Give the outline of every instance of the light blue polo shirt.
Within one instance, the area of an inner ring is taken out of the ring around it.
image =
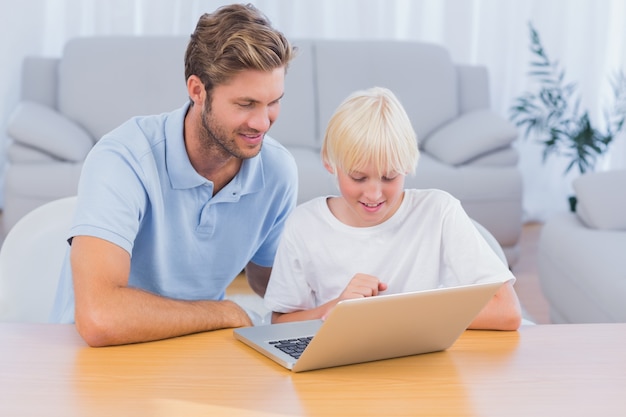
[[[244,160],[239,173],[213,197],[213,183],[197,173],[189,161],[184,144],[183,125],[188,105],[166,114],[133,118],[103,137],[94,147],[85,161],[79,184],[76,214],[68,236],[87,235],[105,239],[123,248],[131,254],[130,286],[172,298],[188,300],[209,299],[219,300],[224,298],[226,288],[249,261],[265,267],[272,265],[285,219],[296,204],[297,190],[297,167],[291,154],[275,140],[266,135],[261,151],[256,157]],[[50,321],[74,322],[74,299],[68,249]]]

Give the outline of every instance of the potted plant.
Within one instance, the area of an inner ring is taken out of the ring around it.
[[[532,56],[529,75],[536,83],[536,90],[524,93],[516,98],[510,109],[510,119],[519,127],[524,127],[524,137],[534,135],[543,145],[543,163],[551,155],[560,155],[569,159],[564,174],[576,167],[580,175],[588,171],[594,171],[598,157],[605,153],[614,139],[626,126],[626,77],[623,71],[618,72],[610,82],[613,92],[613,105],[604,111],[605,125],[603,130],[593,125],[588,111],[580,109],[580,96],[576,93],[577,83],[565,82],[565,73],[558,61],[554,61],[549,58],[542,44],[537,30],[529,23]],[[570,197],[570,208],[575,209],[575,197]]]

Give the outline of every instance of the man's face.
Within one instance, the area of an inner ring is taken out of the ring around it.
[[[247,70],[236,75],[226,84],[217,86],[213,89],[211,100],[207,100],[203,110],[202,121],[201,139],[208,149],[224,152],[226,156],[232,156],[242,159],[250,158],[256,156],[260,151],[265,134],[278,116],[280,109],[280,100],[283,96],[285,68],[278,68],[270,72]]]

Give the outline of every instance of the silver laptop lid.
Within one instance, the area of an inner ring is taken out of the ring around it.
[[[399,294],[385,295],[342,301],[334,308],[323,323],[319,320],[234,329],[235,337],[295,372],[378,360],[444,350],[451,346],[493,296],[502,283],[498,282],[437,289]],[[280,338],[293,338],[315,334],[316,335],[297,361],[276,349],[270,342]]]

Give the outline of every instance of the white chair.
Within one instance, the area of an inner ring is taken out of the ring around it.
[[[481,224],[476,221],[477,220],[471,219],[474,225],[492,249],[498,256],[504,264],[508,265],[507,259],[503,249],[493,235]]]
[[[18,221],[9,231],[0,250],[0,321],[9,322],[47,322],[54,300],[61,267],[68,245],[66,237],[73,216],[76,198],[72,196],[52,201],[41,206],[30,212]]]

